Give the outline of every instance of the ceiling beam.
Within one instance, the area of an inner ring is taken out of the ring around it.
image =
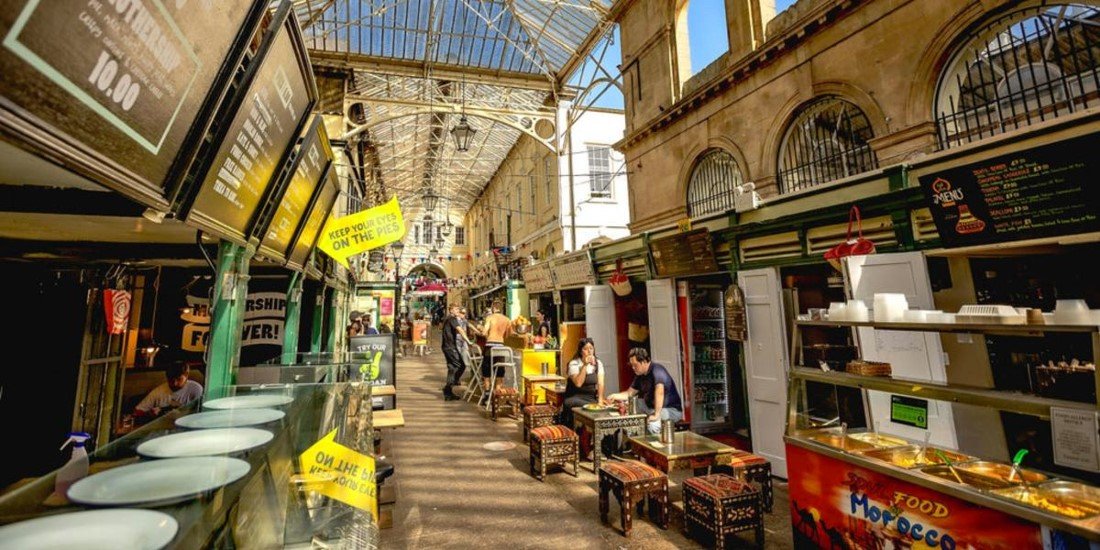
[[[423,78],[426,70],[425,63],[419,60],[407,60],[351,53],[335,52],[310,49],[309,54],[311,62],[314,66],[344,70],[354,70],[400,76]],[[469,83],[485,84],[550,92],[554,91],[554,86],[544,75],[513,71],[497,70],[449,64],[431,63],[431,76],[438,80],[465,81]]]
[[[578,68],[584,61],[590,51],[606,34],[611,24],[598,23],[590,32],[587,36],[574,51],[571,57],[563,66],[556,76],[558,81],[557,86],[564,89],[572,72]]]

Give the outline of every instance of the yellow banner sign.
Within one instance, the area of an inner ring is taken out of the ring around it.
[[[348,268],[348,258],[402,239],[405,234],[405,226],[401,210],[396,197],[382,205],[344,217],[328,220],[321,234],[318,245],[322,251]]]
[[[377,523],[378,519],[377,494],[375,479],[375,461],[372,456],[364,455],[334,441],[337,430],[335,429],[300,455],[302,471],[306,478],[311,480],[308,488],[319,492],[324,495],[364,511],[369,511]]]

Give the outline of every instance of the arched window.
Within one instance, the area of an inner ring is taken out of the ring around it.
[[[743,183],[742,173],[734,157],[722,149],[713,148],[706,151],[699,157],[691,174],[687,190],[687,211],[690,218],[734,209],[734,189]]]
[[[958,50],[941,75],[937,90],[935,110],[940,148],[944,149],[972,142],[1100,104],[1100,7],[1077,4],[1056,4],[1023,8],[1003,15],[968,35],[973,37]]]
[[[877,161],[868,141],[874,137],[869,119],[857,106],[836,96],[821,96],[802,106],[788,127],[781,143],[778,166],[778,181],[780,194],[798,191],[877,168]]]

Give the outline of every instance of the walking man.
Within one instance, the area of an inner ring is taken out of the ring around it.
[[[459,339],[463,337],[459,333],[462,326],[459,316],[459,308],[456,304],[449,307],[449,313],[443,323],[442,332],[442,349],[447,367],[447,376],[443,391],[444,401],[452,401],[460,398],[453,393],[453,386],[458,384],[465,369],[465,365],[459,350]]]

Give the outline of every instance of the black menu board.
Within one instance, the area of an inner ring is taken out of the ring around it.
[[[713,273],[719,270],[714,254],[709,231],[705,229],[696,230],[651,240],[649,245],[656,272],[660,276],[676,276],[683,275]]]
[[[301,269],[315,245],[319,236],[339,194],[339,190],[334,165],[330,164],[311,204],[309,214],[299,230],[294,241],[294,245],[288,256],[287,265],[294,269]]]
[[[265,9],[266,1],[216,2],[197,0],[151,0],[139,1],[11,0],[0,3],[0,131],[24,148],[154,208],[167,211],[172,192],[190,164],[211,119],[214,107],[220,102]]]
[[[241,243],[246,242],[264,199],[269,195],[268,190],[287,161],[317,96],[315,84],[295,18],[287,18],[289,4],[284,4],[267,34],[241,88],[243,92],[222,111],[233,118],[218,130],[214,143],[218,144],[217,150],[207,158],[199,173],[204,174],[193,202],[185,215],[186,221],[229,240]]]
[[[983,161],[920,177],[920,182],[944,247],[954,247],[1029,239],[1094,231],[1100,230],[1100,183],[1097,179],[1100,163],[1096,156],[1100,148],[1100,132],[996,157]]]
[[[321,115],[314,115],[313,121],[308,128],[289,170],[281,189],[274,194],[270,206],[270,221],[264,229],[259,249],[265,256],[281,261],[285,260],[289,248],[298,227],[304,219],[310,200],[326,169],[334,158]]]

